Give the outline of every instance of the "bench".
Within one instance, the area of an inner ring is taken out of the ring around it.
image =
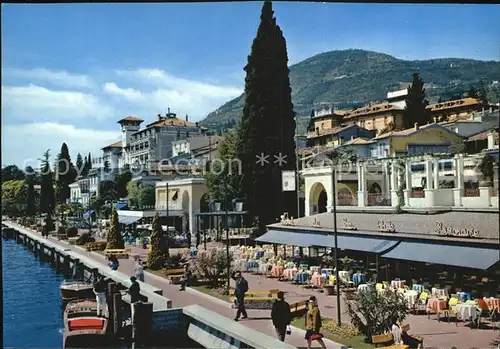
[[[172,283],[177,283],[181,281],[179,280],[183,277],[185,269],[183,268],[168,268],[165,270],[165,274],[169,280],[171,280]]]
[[[253,297],[247,298],[245,297],[244,301],[246,310],[247,309],[272,309],[272,307],[277,298],[275,297]],[[232,305],[233,309],[237,308],[236,299],[235,297],[231,297]]]
[[[114,255],[117,259],[128,259],[129,255],[130,252],[131,254],[131,249],[106,249],[105,248],[104,253],[106,256]]]
[[[69,244],[74,245],[75,245],[77,241],[80,238],[78,237],[72,237],[68,238],[68,240]]]
[[[85,247],[87,251],[104,251],[106,248],[107,241],[99,241],[97,242],[92,242],[85,244]]]
[[[390,345],[394,344],[394,342],[393,335],[390,333],[384,333],[386,334],[377,335],[373,335],[372,338],[372,342],[376,348],[379,345]]]
[[[409,333],[410,329],[410,325],[408,324],[404,324],[406,325],[402,325],[401,328],[402,331],[405,332],[411,337],[422,343],[423,346],[423,344],[424,338],[422,337],[413,335]]]
[[[294,303],[290,304],[290,309],[292,317],[300,317],[304,315],[307,311],[308,307],[308,300],[304,300]]]
[[[268,298],[272,298],[276,299],[277,298],[277,294],[279,291],[279,289],[273,289],[271,290],[250,290],[245,293],[245,298],[263,298],[261,297]],[[231,289],[229,294],[231,295],[229,296],[234,296],[234,289]]]

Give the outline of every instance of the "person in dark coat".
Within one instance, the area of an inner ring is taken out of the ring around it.
[[[189,231],[187,231],[186,234],[188,248],[191,248],[192,240],[191,232]]]
[[[199,244],[200,246],[201,240],[201,235],[199,231],[196,234],[196,249],[198,249]]]
[[[140,286],[138,282],[137,281],[136,277],[132,276],[130,279],[130,280],[132,283],[130,287],[128,288],[127,292],[130,296],[131,300],[131,303],[135,303],[139,301],[140,293]]]
[[[281,290],[277,294],[277,299],[273,305],[271,313],[271,318],[277,334],[280,341],[284,342],[286,334],[287,326],[291,325],[291,319],[292,321],[290,306],[284,299],[284,294]]]
[[[243,277],[240,271],[235,271],[232,276],[232,278],[235,282],[235,295],[237,303],[237,311],[236,316],[234,320],[237,322],[242,314],[242,319],[248,318],[244,303],[245,294],[249,289],[247,280]]]
[[[189,269],[189,264],[186,264],[185,267],[184,273],[180,281],[181,281],[181,284],[180,291],[185,291],[187,284],[192,274],[190,270]]]

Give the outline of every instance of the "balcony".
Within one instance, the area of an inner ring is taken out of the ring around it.
[[[337,205],[342,206],[358,206],[357,200],[358,199],[349,194],[338,194],[337,199]]]
[[[410,198],[425,198],[425,191],[422,189],[412,189],[410,192]]]
[[[480,192],[479,188],[467,188],[469,189],[464,189],[464,193],[463,197],[480,197]]]

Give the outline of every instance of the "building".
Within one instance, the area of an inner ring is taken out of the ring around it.
[[[499,131],[498,126],[496,129],[492,129],[478,133],[468,138],[465,143],[467,152],[470,153],[488,153],[491,155],[498,156],[499,148]]]
[[[395,157],[411,155],[431,154],[440,153],[446,153],[451,146],[463,144],[463,137],[437,123],[433,123],[420,126],[417,124],[412,128],[399,131],[391,131],[380,135],[372,139],[377,142],[376,147],[372,147],[371,152],[371,157],[376,158]]]
[[[401,129],[403,126],[403,108],[384,102],[386,103],[375,104],[355,109],[344,116],[344,122],[357,125],[363,128],[374,131],[378,134],[382,133],[388,129]]]
[[[307,136],[308,146],[338,146],[344,143],[345,141],[360,137],[371,138],[375,136],[375,132],[368,130],[357,125],[351,124],[340,124],[340,125],[323,129],[317,128],[313,131],[308,132]]]
[[[192,136],[186,139],[178,140],[172,142],[172,157],[174,157],[185,154],[190,154],[200,149],[207,148],[211,148],[212,145],[217,146],[224,138],[220,136],[215,136],[203,135],[201,136]]]
[[[432,118],[436,117],[440,121],[453,121],[459,119],[467,119],[471,113],[480,111],[484,108],[481,103],[478,99],[472,98],[463,98],[460,99],[444,102],[428,105],[427,109],[430,113]]]
[[[103,153],[101,157],[96,157],[92,159],[94,168],[109,168],[113,169],[125,167],[125,165],[134,166],[141,166],[154,169],[161,161],[172,157],[172,142],[181,140],[195,136],[202,136],[206,130],[197,123],[189,122],[187,115],[185,120],[178,118],[175,113],[171,113],[170,108],[166,116],[158,115],[158,119],[141,130],[141,125],[144,120],[130,116],[124,118],[118,121],[121,127],[122,135],[122,140],[109,145],[103,148]]]
[[[403,110],[406,106],[406,99],[408,95],[408,89],[402,89],[404,90],[400,90],[387,93],[387,102],[393,106],[397,108],[399,108]]]
[[[93,196],[90,191],[90,181],[88,177],[84,177],[78,179],[74,182],[69,185],[70,190],[70,194],[69,203],[77,203],[81,204],[84,208],[89,206],[91,197]]]
[[[359,138],[354,138],[342,144],[341,148],[355,155],[359,158],[370,158],[374,152],[377,147],[377,141],[368,138],[358,137]]]

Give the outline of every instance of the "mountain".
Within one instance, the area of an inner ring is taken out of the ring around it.
[[[386,98],[387,92],[405,88],[411,83],[412,73],[417,70],[426,84],[427,97],[430,102],[436,102],[440,97],[445,100],[462,94],[469,90],[471,85],[478,87],[480,79],[484,79],[488,84],[500,80],[500,61],[483,61],[468,59],[448,58],[413,61],[402,60],[386,54],[362,50],[350,49],[321,53],[289,67],[294,109],[298,116],[301,129],[306,124],[312,109],[334,105],[336,109],[342,109],[360,106],[371,101],[380,101]],[[232,124],[241,118],[244,101],[244,93],[242,95],[226,103],[210,114],[201,123],[206,126],[217,129]],[[498,86],[495,94],[490,88],[490,100],[498,100]]]

